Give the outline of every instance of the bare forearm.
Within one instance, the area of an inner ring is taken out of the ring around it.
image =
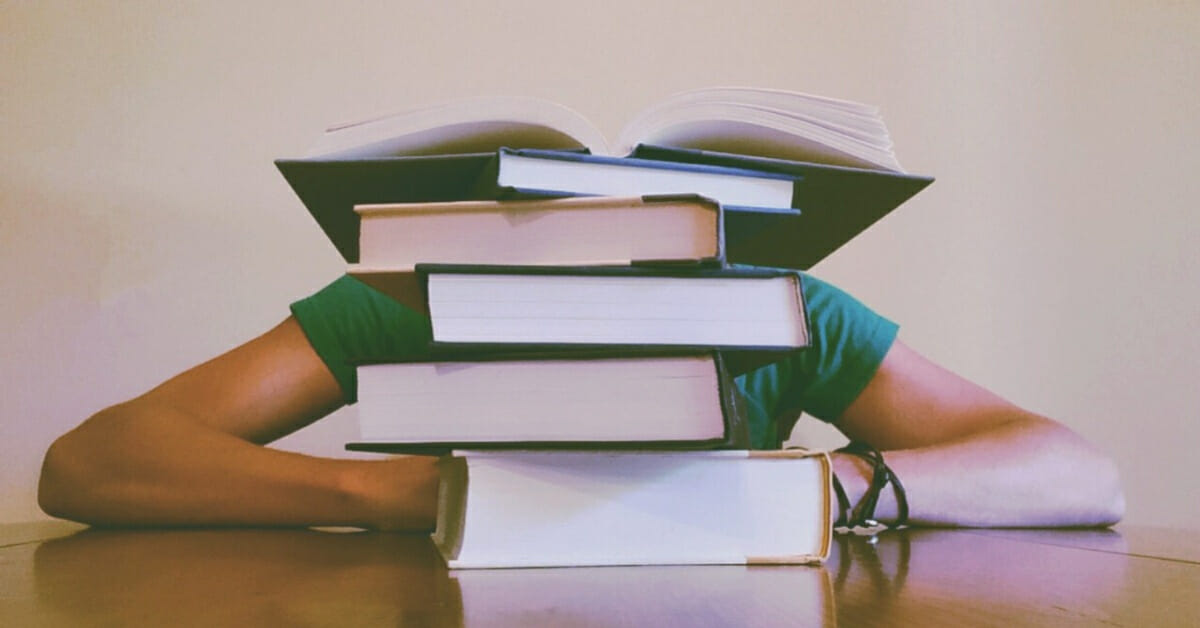
[[[1073,432],[1049,420],[1029,415],[1020,415],[990,430],[929,446],[884,452],[886,461],[902,481],[908,496],[910,521],[915,524],[982,527],[1021,526],[1085,526],[1113,524],[1121,518],[1124,506],[1117,470],[1110,460]],[[868,478],[866,464],[855,457],[836,454],[835,467],[853,502],[865,491]],[[893,520],[896,515],[896,502],[889,488],[882,495],[876,515],[882,520]]]
[[[169,408],[126,405],[107,409],[55,443],[46,456],[38,496],[47,513],[89,523],[107,525],[337,525],[391,528],[426,529],[433,524],[437,477],[428,459],[412,458],[378,461],[332,460],[269,449],[213,429]]]

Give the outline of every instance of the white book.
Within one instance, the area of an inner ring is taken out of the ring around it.
[[[614,198],[570,198],[518,201],[474,201],[359,205],[354,208],[360,218],[359,261],[352,270],[359,272],[387,270],[410,270],[420,263],[539,265],[566,265],[629,264],[635,261],[720,261],[724,256],[720,205],[698,196],[644,198],[639,196]]]
[[[576,444],[590,447],[670,445],[697,449],[746,445],[744,417],[733,383],[724,371],[720,356],[711,352],[672,355],[584,357],[573,352],[541,357],[507,356],[503,359],[362,364],[357,367],[358,394],[357,413],[361,441],[348,446],[353,449],[394,451],[446,448]]]
[[[547,451],[457,451],[441,459],[437,530],[432,534],[435,545],[450,568],[491,568],[618,565],[723,564],[800,564],[821,562],[828,556],[831,540],[831,466],[827,455],[793,450],[767,452],[724,450],[679,452]]]
[[[432,324],[433,342],[443,344],[706,346],[728,348],[794,349],[808,345],[808,327],[799,276],[794,273],[728,269],[705,274],[631,268],[570,269],[566,268],[440,267],[431,265],[418,270],[426,273],[427,308]]]

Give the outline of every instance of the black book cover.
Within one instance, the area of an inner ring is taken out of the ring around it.
[[[359,259],[360,218],[354,210],[354,205],[399,202],[427,202],[471,200],[465,196],[477,187],[477,182],[494,157],[494,153],[436,156],[398,157],[348,160],[282,159],[275,161],[276,166],[341,255],[348,263],[357,263]]]
[[[635,158],[751,169],[797,176],[792,205],[797,215],[773,214],[757,208],[725,207],[727,258],[734,263],[804,269],[810,268],[933,182],[931,177],[896,172],[827,165],[716,152],[646,145],[640,145],[634,153]]]

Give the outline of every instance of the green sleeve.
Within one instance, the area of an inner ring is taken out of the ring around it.
[[[747,401],[752,444],[756,448],[778,447],[778,433],[786,436],[802,411],[825,421],[834,422],[859,394],[873,376],[896,337],[899,326],[870,309],[849,294],[823,281],[802,273],[801,278],[810,323],[811,345],[782,361],[762,367],[737,378],[735,382]]]
[[[348,275],[344,275],[314,294],[291,304],[290,309],[304,331],[311,345],[338,381],[347,404],[357,401],[357,386],[354,362],[361,361],[414,359],[427,355],[431,332],[429,319]]]

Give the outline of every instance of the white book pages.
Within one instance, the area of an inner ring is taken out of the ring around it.
[[[400,113],[329,127],[310,148],[305,157],[333,159],[355,159],[401,155],[428,155],[493,151],[502,146],[567,149],[588,148],[600,154],[608,153],[607,140],[592,122],[568,107],[541,99],[525,97],[484,97],[436,104]]]
[[[575,343],[778,347],[798,347],[807,345],[807,330],[795,276],[764,278],[692,278],[608,276],[431,274],[428,283],[428,297],[435,341],[469,343],[493,342],[570,344]]]
[[[577,360],[513,360],[489,362],[406,363],[366,365],[357,368],[359,398],[357,409],[362,442],[469,442],[709,440],[723,438],[725,428],[716,363],[710,355],[648,358]]]
[[[594,195],[617,196],[696,194],[713,199],[728,206],[773,207],[790,207],[794,191],[794,181],[790,178],[747,176],[662,168],[651,168],[617,164],[537,158],[514,154],[502,156],[497,185],[524,189],[534,189]]]
[[[635,260],[695,260],[719,257],[719,209],[709,201],[643,202],[640,197],[607,199],[573,198],[538,201],[504,201],[362,205],[355,207],[361,218],[359,269],[411,270],[418,263],[545,265],[626,265]]]
[[[606,452],[467,453],[466,505],[459,550],[448,561],[452,568],[645,564],[742,564],[762,559],[807,557],[808,562],[819,561],[827,548],[829,517],[827,461],[824,457],[750,457],[744,452]]]
[[[491,152],[503,146],[516,148],[587,149],[598,155],[626,156],[639,142],[796,160],[903,171],[895,157],[887,131],[876,107],[854,102],[782,90],[752,88],[718,87],[679,93],[652,104],[629,120],[615,141],[608,141],[592,121],[570,108],[544,99],[524,97],[486,97],[451,101],[328,128],[308,150],[307,158],[351,159],[481,152]]]

